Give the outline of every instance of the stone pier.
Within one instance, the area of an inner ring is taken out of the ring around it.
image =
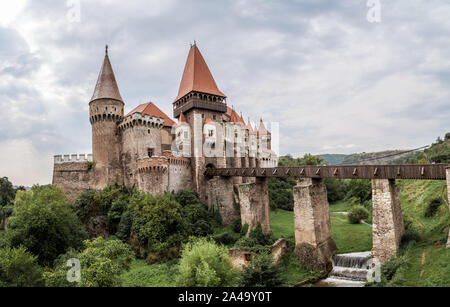
[[[395,257],[396,257],[398,248],[400,244],[401,238],[404,232],[404,226],[401,206],[399,198],[398,188],[395,183],[395,180],[383,179],[372,179],[372,186],[373,214],[373,244],[372,251],[373,257],[384,263]]]
[[[207,181],[207,201],[208,207],[212,210],[217,210],[220,212],[222,219],[222,223],[226,225],[230,224],[233,220],[239,217],[238,208],[234,201],[233,188],[233,179],[230,177],[215,177]]]
[[[326,270],[331,264],[331,260],[332,256],[337,249],[336,245],[331,236],[331,226],[328,202],[326,188],[322,179],[299,179],[293,190],[294,200],[295,249],[294,254],[301,260],[303,264],[314,269]]]
[[[449,166],[446,170],[447,189],[448,198],[447,204],[449,207],[449,211],[450,209],[450,168]],[[446,247],[449,248],[450,248],[450,231],[449,229],[449,233],[447,242]]]
[[[270,213],[267,180],[264,178],[256,178],[256,181],[252,183],[245,183],[237,185],[240,204],[240,209],[242,225],[248,224],[249,230],[255,228],[260,222],[263,232],[267,233],[271,232],[270,221]]]

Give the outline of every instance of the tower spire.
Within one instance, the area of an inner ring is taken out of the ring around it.
[[[91,101],[99,99],[110,99],[117,100],[123,102],[115,77],[109,58],[108,53],[108,44],[105,47],[105,56],[103,64],[100,71],[94,92]]]

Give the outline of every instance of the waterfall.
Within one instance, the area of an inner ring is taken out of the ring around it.
[[[325,280],[319,282],[314,286],[323,287],[364,287],[366,281],[368,270],[369,261],[372,257],[370,250],[369,252],[364,252],[341,254],[334,255],[332,259],[333,269]]]

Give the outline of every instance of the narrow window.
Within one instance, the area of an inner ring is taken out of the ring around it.
[[[154,153],[154,149],[152,148],[148,148],[148,156],[151,157],[152,157]]]

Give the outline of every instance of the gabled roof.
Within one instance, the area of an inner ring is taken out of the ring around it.
[[[147,102],[149,103],[145,103],[138,106],[126,115],[127,116],[128,116],[135,113],[140,113],[143,115],[147,115],[162,118],[164,119],[164,126],[167,127],[171,127],[176,123],[171,119],[162,111],[155,105],[151,102]]]
[[[220,96],[226,98],[226,95],[219,90],[215,81],[204,59],[197,46],[193,45],[189,52],[184,71],[180,85],[178,94],[175,100],[176,101],[184,96],[189,93],[193,91]]]
[[[109,58],[107,49],[106,47],[106,51],[104,61],[100,71],[94,92],[91,101],[98,99],[112,99],[117,100],[123,102],[122,98],[120,94],[112,67]]]

